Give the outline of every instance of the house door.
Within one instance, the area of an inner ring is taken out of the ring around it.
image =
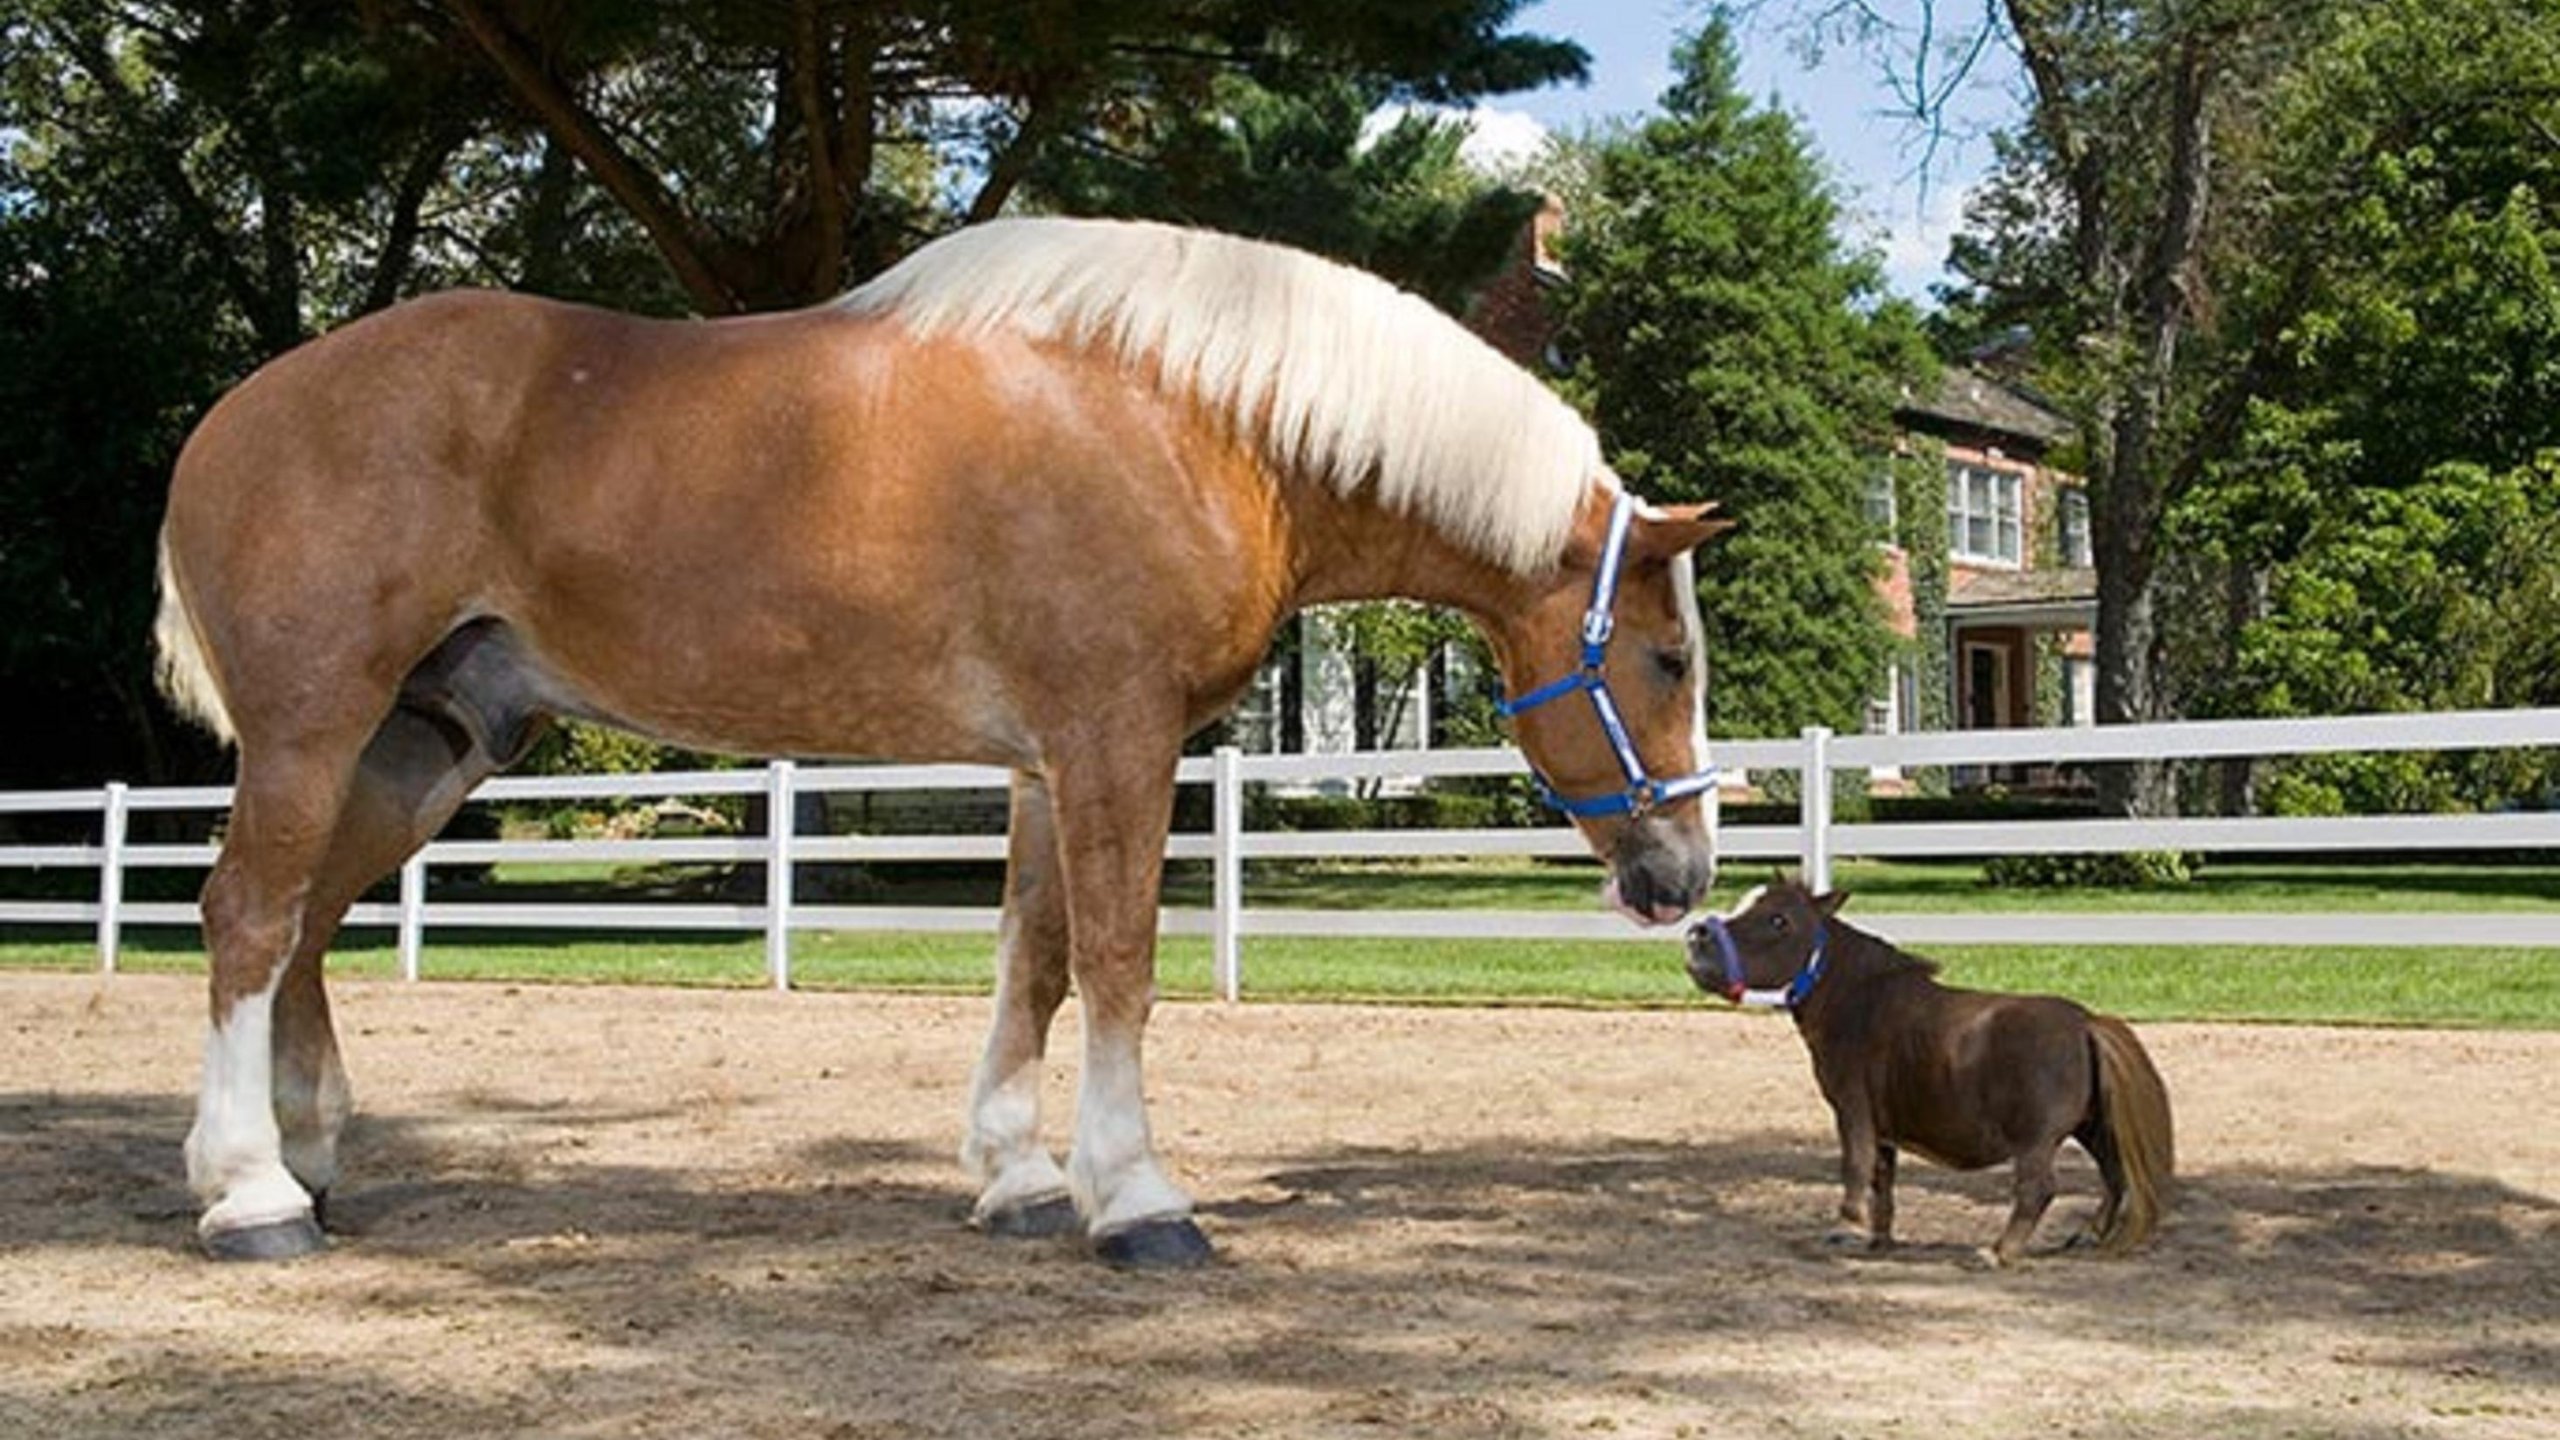
[[[2004,728],[2010,724],[2010,652],[2008,646],[1967,641],[1963,646],[1965,684],[1963,722],[1965,728],[1978,729]]]

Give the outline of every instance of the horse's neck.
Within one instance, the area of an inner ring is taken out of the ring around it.
[[[1910,976],[1926,981],[1932,970],[1927,963],[1900,951],[1882,938],[1832,920],[1823,973],[1797,1014],[1800,1025],[1815,1030],[1843,1015],[1864,1012],[1863,994],[1878,984],[1897,977]]]
[[[1481,620],[1517,613],[1531,589],[1528,582],[1456,544],[1428,524],[1384,509],[1366,498],[1345,498],[1319,485],[1298,483],[1282,489],[1293,547],[1293,608],[1342,601],[1409,599],[1453,608]]]

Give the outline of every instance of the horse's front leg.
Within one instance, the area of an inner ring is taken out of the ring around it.
[[[982,1186],[970,1223],[994,1235],[1041,1236],[1064,1233],[1077,1223],[1066,1177],[1038,1139],[1042,1068],[1050,1024],[1068,989],[1069,940],[1065,894],[1049,790],[1037,777],[1018,773],[1013,784],[1005,911],[997,968],[994,1015],[986,1048],[973,1081],[962,1163]]]
[[[1895,1216],[1895,1185],[1898,1167],[1898,1150],[1893,1144],[1879,1141],[1876,1150],[1876,1162],[1872,1181],[1870,1229],[1873,1246],[1879,1249],[1891,1247]]]
[[[1841,1104],[1835,1107],[1841,1154],[1842,1200],[1837,1224],[1825,1235],[1825,1245],[1843,1249],[1877,1249],[1887,1243],[1885,1232],[1877,1226],[1871,1206],[1878,1191],[1881,1148],[1876,1124],[1864,1104]],[[1889,1216],[1889,1200],[1884,1212]]]
[[[1154,1000],[1154,956],[1163,854],[1169,827],[1177,745],[1144,746],[1135,737],[1097,737],[1051,775],[1067,898],[1071,966],[1080,999],[1084,1043],[1074,1141],[1067,1170],[1073,1196],[1101,1258],[1115,1264],[1150,1267],[1196,1266],[1210,1259],[1210,1246],[1191,1218],[1192,1200],[1165,1176],[1154,1154],[1145,1104],[1141,1060],[1143,1034]]]

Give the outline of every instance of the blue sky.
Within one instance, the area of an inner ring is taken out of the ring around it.
[[[1997,45],[1990,47],[1951,108],[1958,120],[1923,177],[1918,136],[1910,125],[1883,112],[1891,105],[1874,57],[1852,46],[1837,47],[1811,68],[1795,48],[1779,2],[1765,7],[1772,13],[1742,31],[1743,80],[1749,94],[1797,114],[1834,172],[1848,209],[1847,238],[1881,251],[1893,292],[1925,302],[1929,283],[1942,277],[1946,242],[1959,220],[1964,193],[1990,165],[1990,146],[1981,133],[2009,123],[2017,112],[2015,61]],[[1540,0],[1519,14],[1516,29],[1576,40],[1591,54],[1589,85],[1497,97],[1484,105],[1478,131],[1489,141],[1515,143],[1530,120],[1550,130],[1571,130],[1586,121],[1647,111],[1668,83],[1674,36],[1701,26],[1709,8],[1697,0]],[[1881,9],[1898,15],[1914,7],[1887,2]]]

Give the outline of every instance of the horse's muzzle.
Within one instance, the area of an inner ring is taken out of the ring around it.
[[[1745,987],[1737,956],[1729,951],[1730,939],[1728,935],[1720,942],[1713,919],[1692,926],[1688,932],[1686,970],[1695,985],[1702,991],[1738,1003]]]
[[[1668,925],[1679,921],[1703,899],[1713,882],[1715,865],[1712,847],[1702,827],[1692,823],[1682,826],[1655,814],[1632,822],[1623,833],[1612,856],[1609,898],[1612,904],[1644,925]]]

